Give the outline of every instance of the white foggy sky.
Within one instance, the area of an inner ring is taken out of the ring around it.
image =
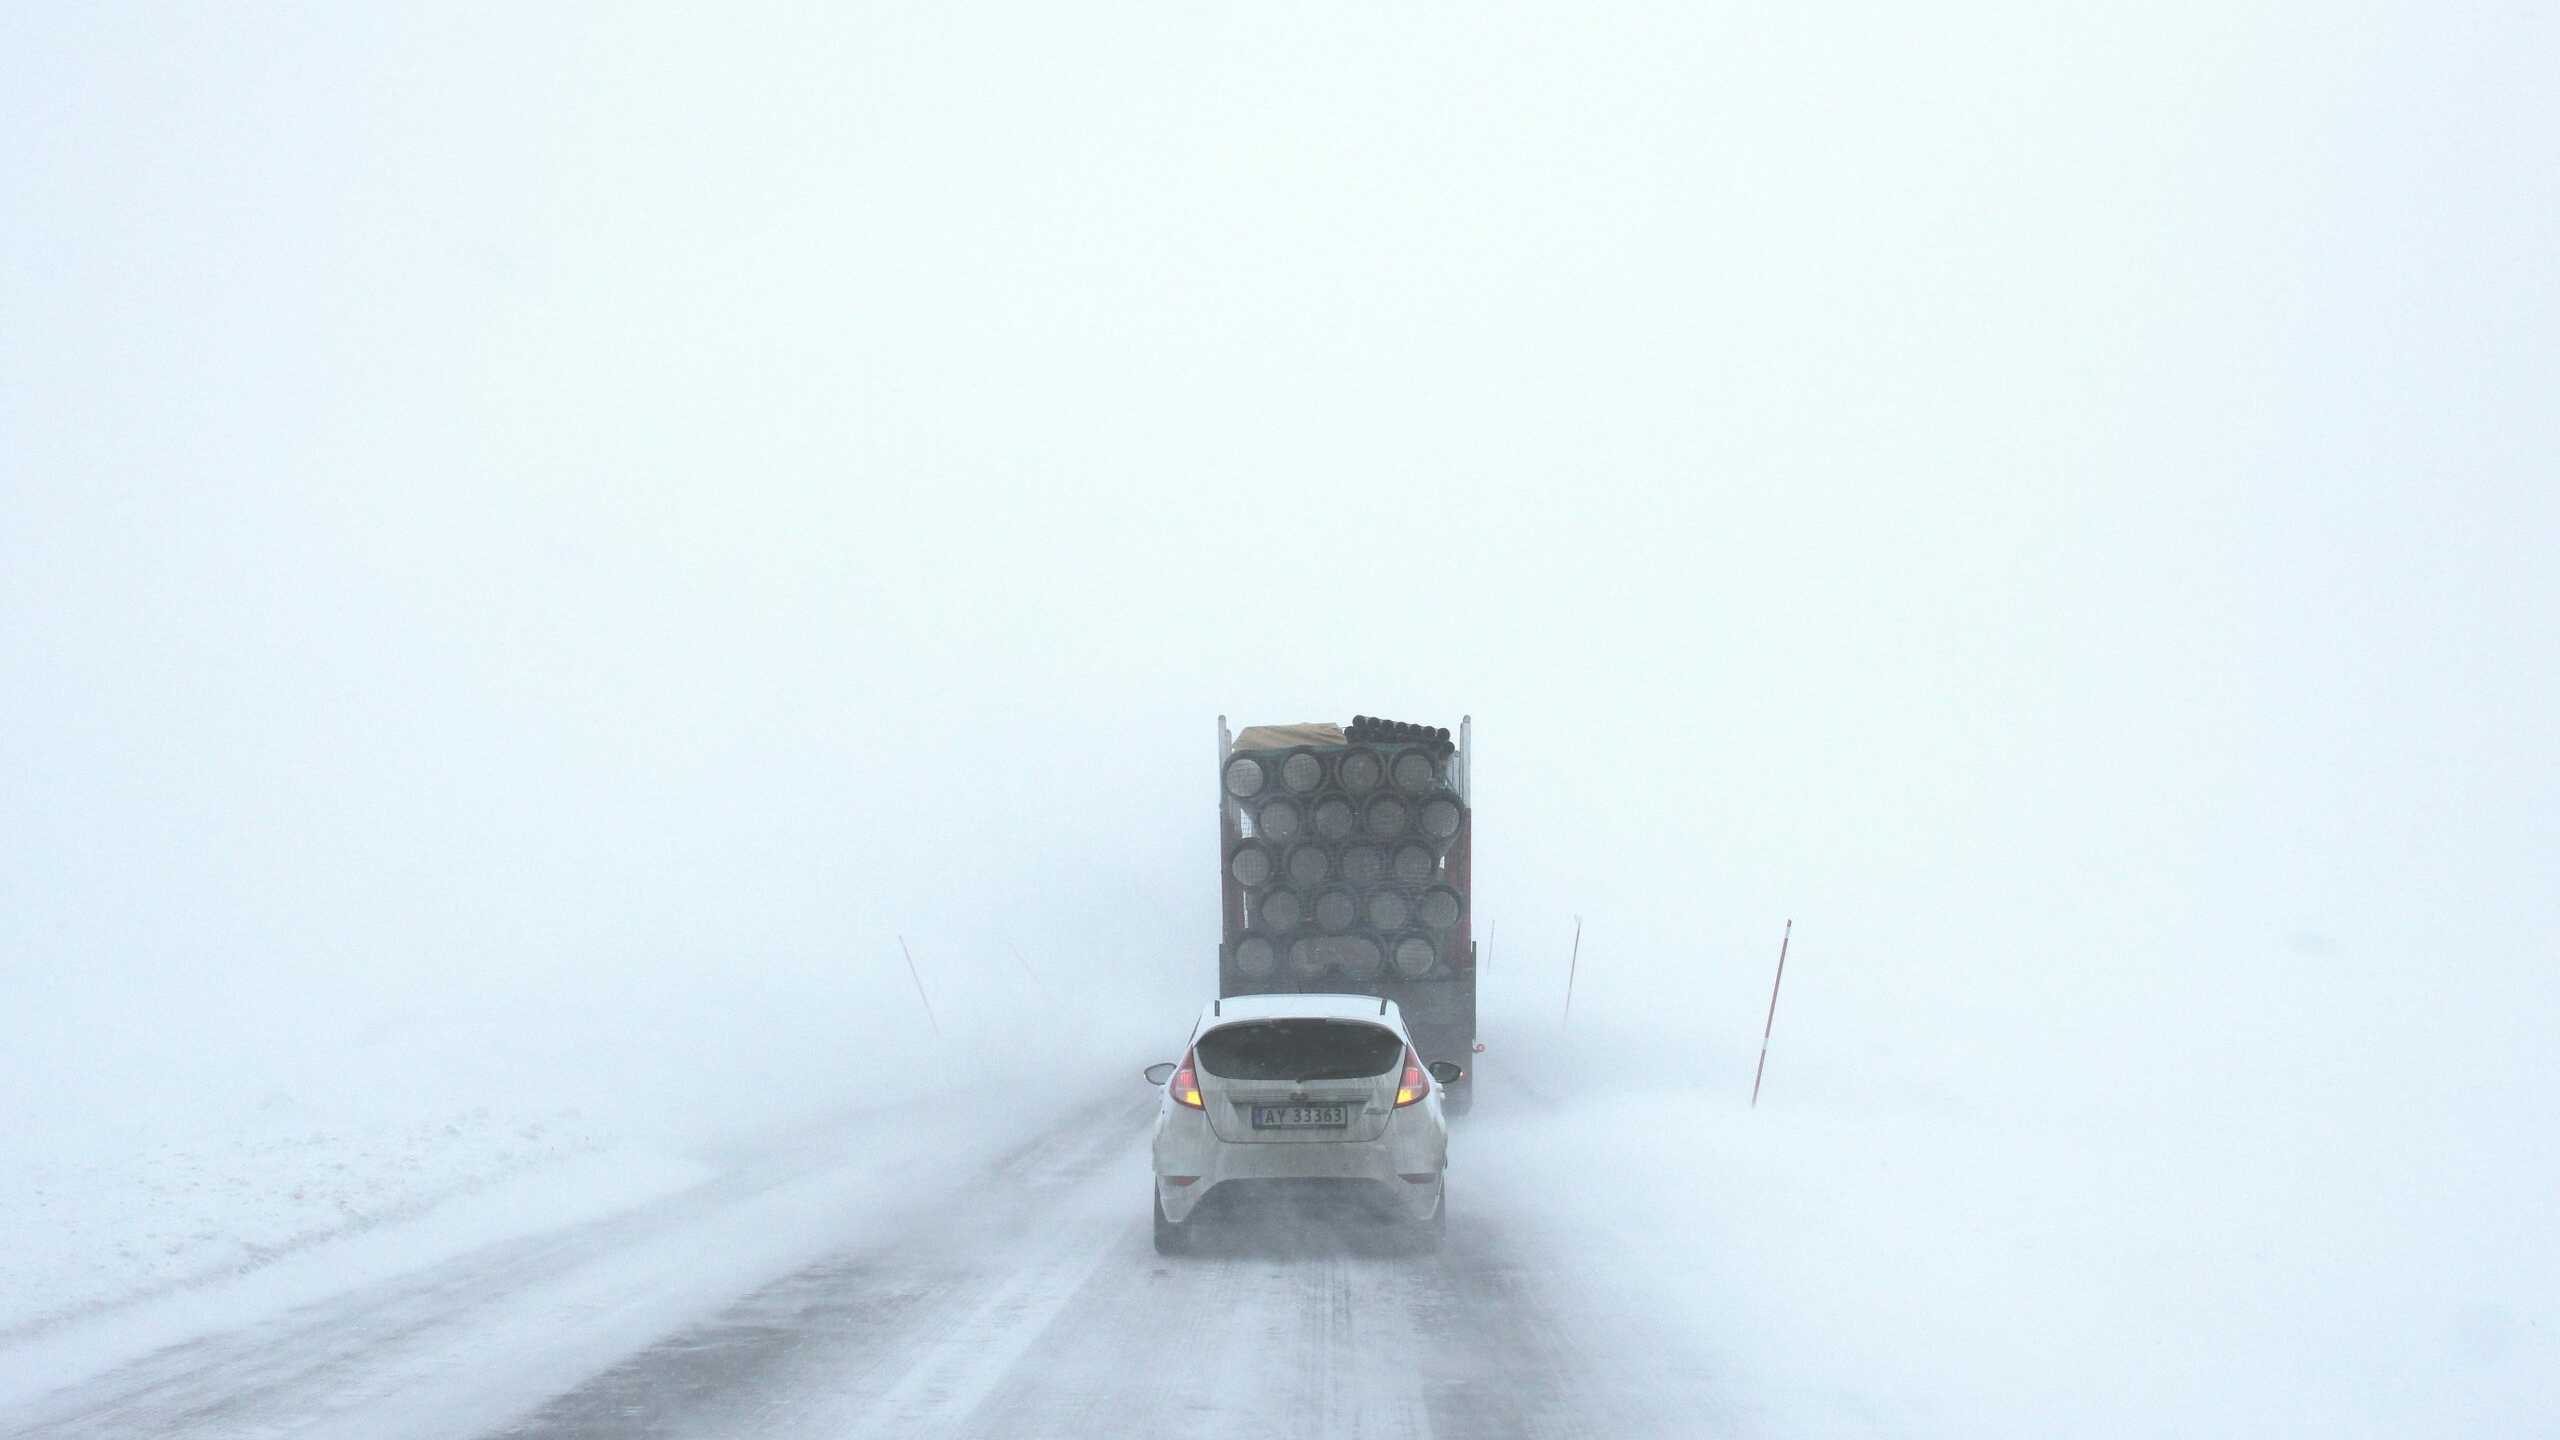
[[[534,978],[610,990],[624,974],[800,976],[920,932],[1209,985],[1212,719],[1479,718],[1485,919],[1551,949],[1577,912],[1615,936],[1615,973],[1742,996],[1788,914],[1874,999],[1838,1018],[1862,1033],[2030,1017],[2060,1036],[2158,1035],[2218,993],[2290,1018],[2352,979],[2330,1046],[2464,1028],[2546,1110],[2554,865],[2555,199],[2560,42],[2549,14],[2516,6],[1968,7],[1105,6],[673,11],[13,10],[0,37],[0,983],[22,1037],[261,1026],[329,1044],[407,996],[503,1008]]]

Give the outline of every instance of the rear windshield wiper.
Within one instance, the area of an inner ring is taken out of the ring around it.
[[[1366,1068],[1345,1069],[1337,1067],[1298,1076],[1294,1083],[1302,1084],[1318,1080],[1356,1078],[1371,1078],[1386,1072],[1382,1069],[1374,1070]]]

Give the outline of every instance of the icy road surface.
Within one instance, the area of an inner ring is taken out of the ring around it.
[[[1250,1434],[1260,1437],[1692,1436],[1723,1431],[1707,1377],[1619,1304],[1548,1260],[1495,1196],[1468,1187],[1466,1121],[1453,1143],[1451,1231],[1438,1255],[1399,1256],[1376,1244],[1280,1228],[1239,1231],[1195,1256],[1157,1257],[1149,1241],[1146,1140],[1156,1098],[1132,1084],[1126,1094],[1066,1109],[1002,1159],[932,1180],[935,1151],[850,1133],[778,1148],[707,1183],[614,1218],[505,1244],[173,1347],[0,1409],[0,1434],[72,1437],[522,1437],[526,1440],[747,1436],[1054,1437]]]

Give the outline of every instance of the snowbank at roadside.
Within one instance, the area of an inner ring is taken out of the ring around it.
[[[1577,1021],[1573,1035],[1527,1033],[1501,1045],[1456,1156],[1468,1199],[1519,1225],[1594,1282],[1635,1302],[1653,1332],[1703,1355],[1731,1397],[1738,1434],[1781,1437],[2154,1437],[2162,1435],[2505,1436],[2547,1425],[2560,1382],[2560,1250],[2543,1209],[2560,1176],[2549,1145],[2482,1145],[2481,1117],[2391,1116],[2258,1093],[2145,1115],[2061,1091],[2021,1105],[1829,1082],[1800,1063],[1755,1114],[1745,1106],[1752,1057],[1715,1054],[1713,1066],[1665,1064],[1663,1047],[1635,1031]],[[1726,1094],[1702,1091],[1694,1077],[1711,1068]]]
[[[1100,1074],[1125,1084],[1181,1032],[1194,998],[1125,1005],[1094,988],[1033,988],[1027,966],[1008,953],[992,976],[962,972],[958,959],[927,949],[941,1029],[930,1026],[902,963],[882,986],[750,974],[519,997],[503,1008],[459,1001],[442,1011],[418,1007],[332,1033],[299,1015],[239,1017],[218,1045],[108,1005],[79,1024],[19,1025],[24,1044],[0,1047],[0,1087],[21,1099],[0,1150],[0,1391],[18,1378],[33,1387],[73,1356],[81,1366],[222,1327],[481,1247],[617,1213],[799,1145],[801,1132],[902,1134],[893,1119],[963,1066],[995,1063],[1079,1093]],[[975,1155],[1015,1138],[1026,1124],[1002,1091],[975,1091],[937,1103],[933,1141],[901,1140],[909,1151]]]
[[[173,1116],[9,1154],[0,1181],[0,1230],[11,1242],[0,1254],[0,1341],[17,1340],[148,1298],[244,1275],[336,1240],[417,1218],[460,1197],[488,1192],[571,1168],[658,1176],[663,1162],[619,1151],[618,1137],[573,1112],[508,1115],[484,1106],[401,1121],[320,1108],[279,1092],[246,1113]]]

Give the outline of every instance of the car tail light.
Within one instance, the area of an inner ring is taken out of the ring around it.
[[[1205,1110],[1205,1103],[1197,1083],[1195,1064],[1196,1052],[1188,1052],[1169,1083],[1169,1089],[1173,1099],[1178,1103],[1192,1108]],[[1408,1068],[1408,1076],[1414,1073]]]
[[[1408,1044],[1405,1061],[1394,1104],[1400,1108],[1420,1101],[1430,1093],[1430,1080],[1413,1048]],[[1182,1084],[1182,1075],[1177,1075],[1174,1084]]]

